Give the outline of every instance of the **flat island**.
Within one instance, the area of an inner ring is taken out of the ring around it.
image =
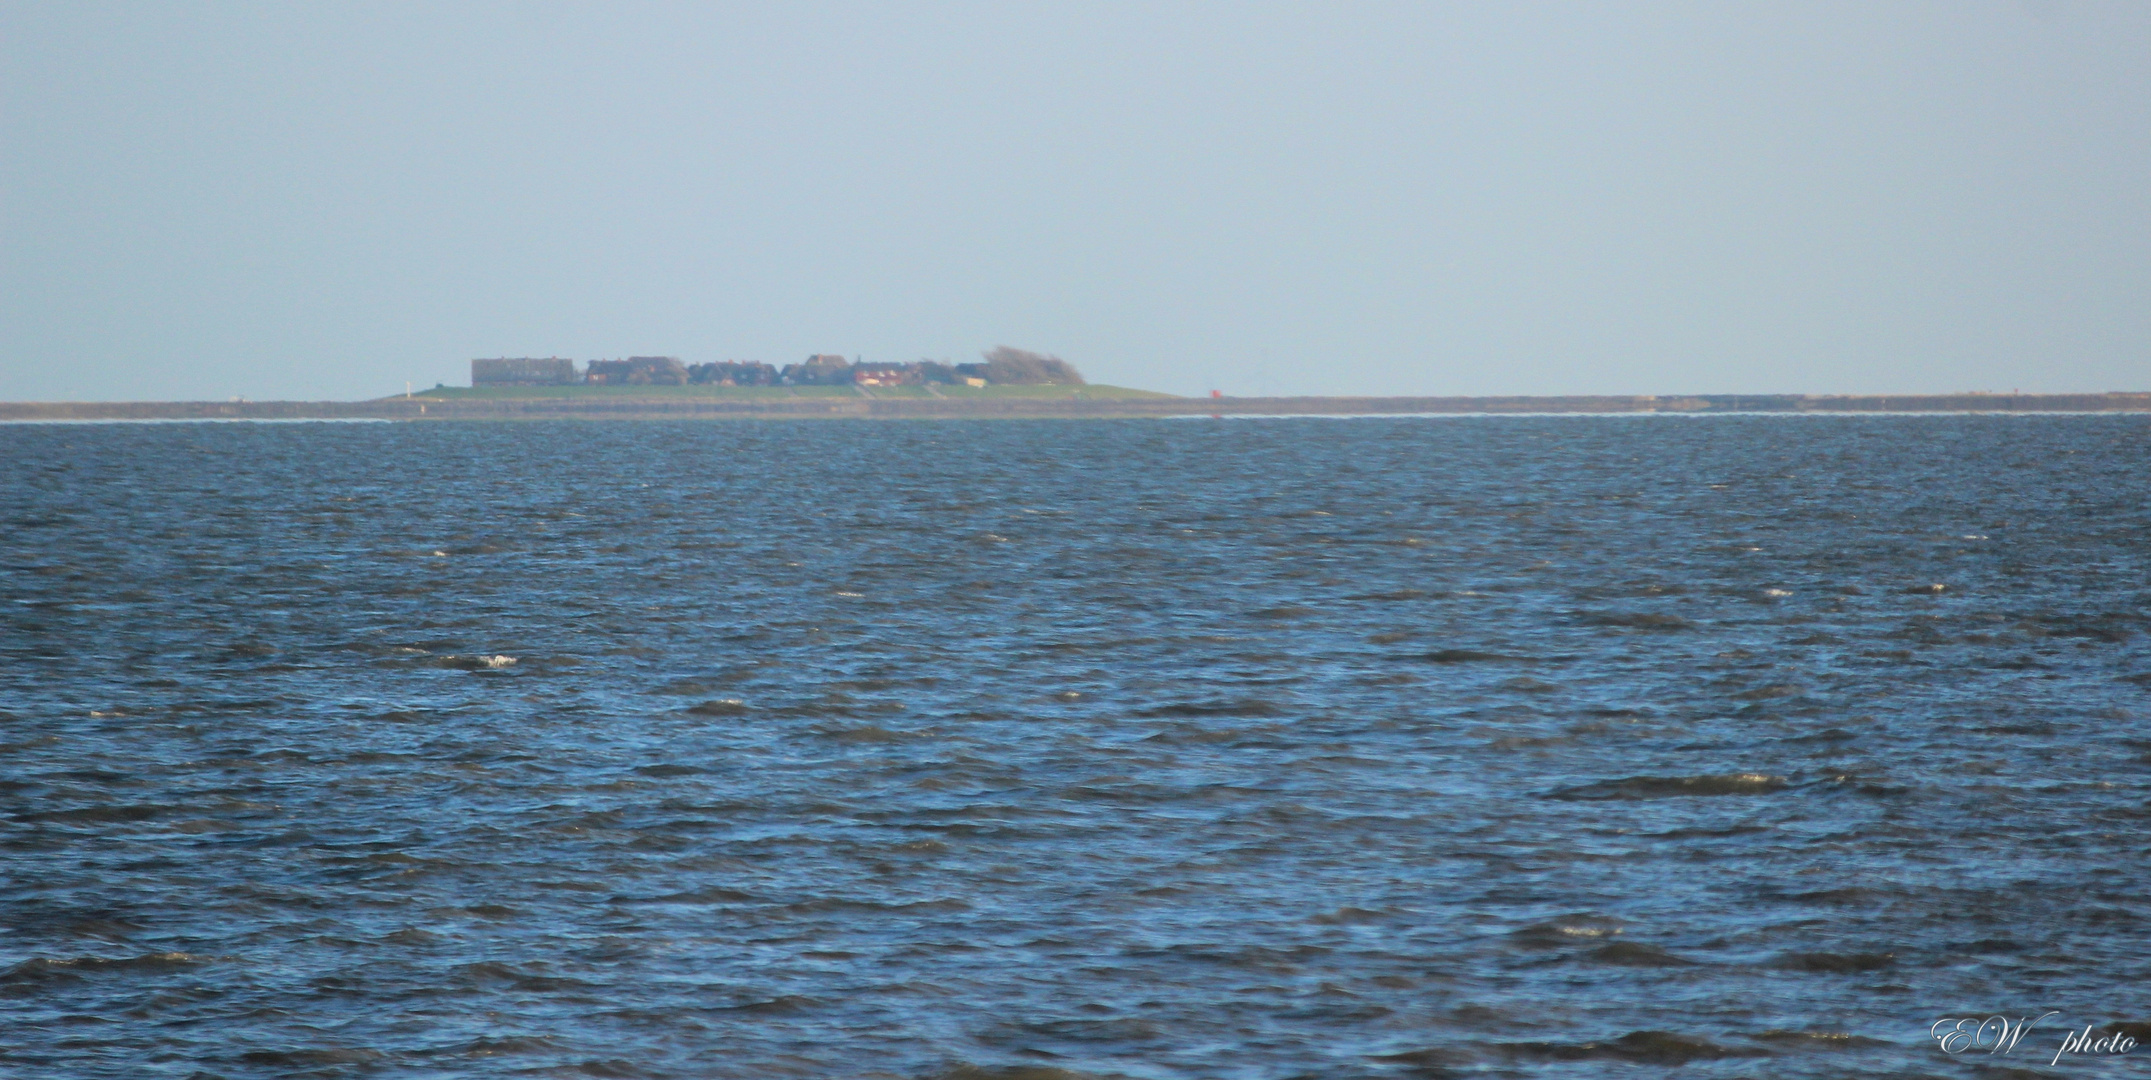
[[[985,363],[953,365],[926,361],[903,364],[867,363],[821,354],[785,367],[734,361],[687,365],[667,356],[594,361],[581,368],[571,360],[515,358],[472,361],[473,384],[357,401],[0,402],[0,421],[206,419],[369,419],[402,420],[601,419],[1082,418],[1204,416],[1331,416],[1435,414],[1814,413],[1957,412],[1968,413],[2151,412],[2151,391],[2066,394],[1968,393],[1921,395],[1687,395],[1190,397],[1086,382],[1065,360],[1004,347],[985,354]]]

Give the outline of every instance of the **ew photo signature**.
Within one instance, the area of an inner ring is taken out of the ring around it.
[[[2012,1054],[2036,1025],[2060,1014],[2060,1010],[2051,1010],[2034,1017],[2011,1017],[1998,1014],[1985,1017],[1944,1017],[1930,1026],[1930,1034],[1944,1054]],[[2111,1055],[2125,1054],[2139,1043],[2135,1036],[2143,1025],[2111,1024],[2103,1029],[2087,1023],[2081,1030],[2065,1029],[2048,1064],[2057,1066],[2065,1054]]]

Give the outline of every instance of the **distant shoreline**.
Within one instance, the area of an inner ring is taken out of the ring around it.
[[[753,395],[618,393],[603,394],[470,396],[468,391],[400,396],[362,401],[98,402],[0,402],[0,421],[246,419],[269,420],[346,419],[425,420],[589,419],[594,420],[738,419],[1107,418],[1194,416],[1366,416],[1428,414],[1596,414],[2151,413],[2151,392],[2079,394],[1547,396],[1453,397],[1174,397],[1095,386],[1085,395],[925,397],[854,394]]]

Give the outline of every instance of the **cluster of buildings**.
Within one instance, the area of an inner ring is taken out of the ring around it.
[[[500,358],[471,360],[473,387],[599,385],[678,385],[763,386],[852,385],[867,387],[929,384],[984,386],[991,384],[1083,384],[1083,380],[1073,367],[1056,358],[1003,347],[986,354],[983,363],[949,364],[926,360],[904,363],[855,361],[834,354],[818,354],[780,369],[763,362],[731,361],[684,364],[676,357],[631,357],[620,360],[592,360],[580,368],[574,360],[559,358]]]
[[[593,360],[580,369],[574,360],[558,358],[515,358],[473,359],[472,386],[656,385],[786,386],[803,385],[889,386],[930,383],[981,386],[989,385],[985,364],[950,365],[929,361],[906,363],[859,363],[837,355],[816,354],[804,361],[779,368],[763,362],[731,361],[685,364],[675,357],[632,357],[622,360]]]

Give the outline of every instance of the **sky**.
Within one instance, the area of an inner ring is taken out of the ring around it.
[[[354,399],[467,381],[471,357],[652,355],[791,363],[812,354],[965,361],[1000,343],[1055,354],[1097,381],[1191,394],[1832,393],[2151,390],[2151,3],[2071,0],[1957,0],[1945,3],[1010,3],[28,3],[0,0],[0,400]]]

